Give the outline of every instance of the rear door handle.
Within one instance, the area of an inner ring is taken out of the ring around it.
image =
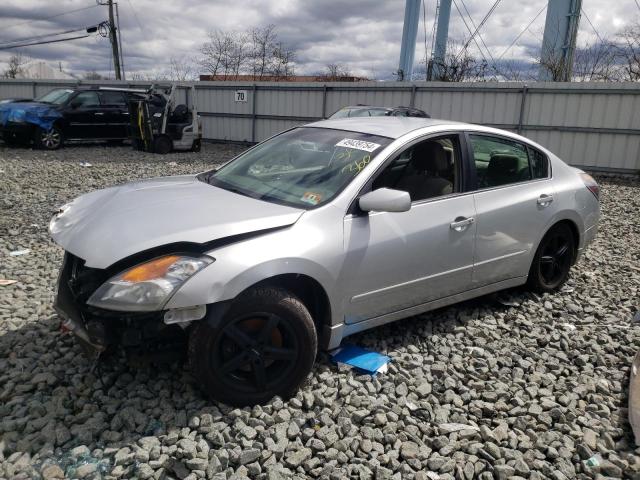
[[[475,222],[475,217],[458,217],[450,224],[450,228],[458,232],[461,232],[467,229],[471,225]]]
[[[95,112],[94,115],[99,115],[101,116],[105,114],[102,112]]]
[[[541,194],[537,200],[537,204],[541,206],[545,207],[552,203],[554,199],[553,195],[547,194]]]

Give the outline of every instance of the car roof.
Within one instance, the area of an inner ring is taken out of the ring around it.
[[[469,124],[447,120],[418,117],[388,117],[361,117],[341,118],[324,120],[304,125],[308,127],[312,127],[334,129],[376,135],[396,139],[410,132],[421,128],[448,125],[457,126],[458,128]]]

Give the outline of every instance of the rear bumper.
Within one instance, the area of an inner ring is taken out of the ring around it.
[[[598,229],[598,225],[597,223],[587,229],[583,232],[582,237],[581,245],[578,249],[576,257],[576,262],[580,259],[590,244],[594,241],[597,234]]]

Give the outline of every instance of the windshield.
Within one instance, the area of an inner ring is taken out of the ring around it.
[[[340,130],[308,127],[293,129],[264,142],[243,154],[217,171],[204,174],[202,179],[215,186],[258,199],[307,209],[327,203],[349,184],[392,139],[384,137]]]
[[[36,98],[35,100],[39,102],[56,104],[59,105],[65,103],[74,92],[73,90],[69,89],[56,89],[51,91],[46,94]]]

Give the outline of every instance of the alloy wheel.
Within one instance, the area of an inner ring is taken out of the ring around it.
[[[253,313],[236,319],[225,326],[212,351],[211,365],[223,382],[236,389],[241,389],[247,392],[261,392],[280,382],[294,370],[299,346],[291,327],[287,321],[277,315],[269,313]]]
[[[59,147],[61,142],[61,135],[59,131],[53,128],[47,131],[43,131],[41,135],[41,144],[45,146],[48,149],[55,149]]]
[[[549,286],[554,285],[561,281],[570,266],[572,257],[572,248],[570,243],[570,239],[560,233],[558,233],[549,237],[546,241],[543,247],[539,262],[540,266],[540,274],[544,282]]]

